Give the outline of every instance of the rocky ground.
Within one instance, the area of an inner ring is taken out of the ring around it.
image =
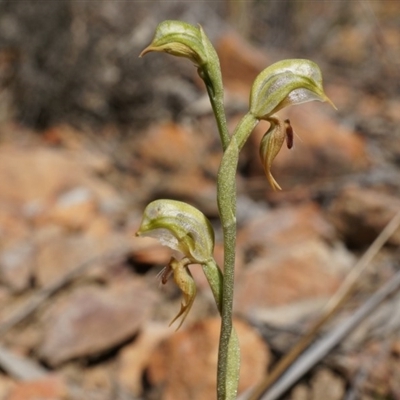
[[[162,286],[156,274],[169,262],[170,252],[153,240],[134,237],[146,203],[157,198],[172,198],[187,201],[201,209],[212,220],[217,238],[215,257],[222,264],[222,242],[216,202],[215,180],[221,156],[215,125],[202,84],[189,63],[153,53],[140,60],[133,56],[150,41],[159,16],[142,10],[130,15],[128,5],[112,6],[108,2],[84,15],[72,7],[71,27],[78,47],[75,63],[68,57],[62,73],[69,76],[61,89],[58,85],[56,60],[44,60],[43,79],[54,73],[54,86],[41,86],[30,47],[18,45],[18,20],[27,17],[24,9],[5,1],[0,30],[5,38],[0,53],[1,100],[0,120],[0,400],[68,399],[103,400],[201,400],[214,398],[219,321],[210,290],[199,266],[191,268],[199,292],[192,311],[178,333],[167,325],[180,309],[181,294],[171,281]],[[255,24],[242,28],[248,42],[226,23],[221,9],[165,8],[166,17],[193,20],[197,17],[210,32],[220,57],[226,92],[226,107],[232,129],[247,107],[249,87],[257,74],[275,60],[291,57],[312,57],[322,66],[327,93],[339,111],[319,102],[282,111],[296,131],[294,149],[282,149],[273,166],[273,172],[284,191],[274,193],[268,186],[258,155],[259,141],[269,125],[259,124],[243,151],[238,179],[238,237],[235,303],[236,326],[242,347],[240,393],[259,382],[279,358],[304,334],[367,248],[400,209],[400,123],[399,76],[400,32],[396,26],[400,13],[394,2],[368,8],[361,3],[341,7],[291,10],[286,21],[299,42],[293,49],[284,47],[289,32],[271,28],[273,40],[267,45],[261,32],[285,10],[273,9],[262,18],[257,1],[247,12]],[[318,400],[400,398],[400,296],[392,295],[281,398]],[[324,332],[330,332],[399,271],[400,229],[396,230],[359,280],[357,290]],[[109,34],[104,37],[90,29],[89,20]],[[32,15],[43,15],[42,10],[31,8]],[[122,18],[118,27],[112,23],[118,15]],[[79,68],[86,72],[72,80]],[[60,10],[60,21],[68,10]]]

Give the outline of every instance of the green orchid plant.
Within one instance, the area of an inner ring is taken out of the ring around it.
[[[238,339],[232,323],[236,234],[236,175],[240,151],[251,133],[260,120],[265,120],[271,123],[260,144],[260,156],[268,181],[274,190],[282,189],[271,174],[271,165],[286,139],[289,149],[293,142],[293,131],[289,120],[282,120],[276,113],[284,107],[312,101],[326,101],[333,105],[323,91],[322,76],[319,68],[314,62],[303,59],[284,60],[270,66],[260,73],[254,82],[251,91],[249,109],[230,136],[227,126],[223,100],[223,87],[219,61],[216,51],[201,27],[197,27],[180,21],[164,21],[157,28],[152,43],[142,51],[141,56],[153,51],[162,52],[189,59],[197,68],[198,73],[204,82],[216,120],[222,146],[223,155],[217,177],[217,200],[220,218],[223,229],[224,247],[224,263],[223,274],[213,257],[214,241],[213,228],[205,215],[192,206],[182,202],[164,199],[154,201],[147,206],[137,235],[156,237],[161,243],[180,253],[180,259],[172,258],[169,264],[161,273],[161,279],[164,284],[171,274],[184,295],[180,311],[171,323],[181,317],[179,328],[189,312],[196,295],[196,287],[189,268],[191,264],[200,264],[210,285],[221,319],[221,328],[218,357],[217,384],[217,400],[232,400],[236,398],[239,377],[240,361],[240,352]]]

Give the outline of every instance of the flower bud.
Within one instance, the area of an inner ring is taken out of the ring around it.
[[[204,264],[212,260],[214,245],[214,231],[209,221],[204,214],[191,205],[180,201],[160,199],[152,202],[146,207],[140,227],[136,235],[139,236],[148,236],[156,238],[163,244],[181,253],[192,263]]]
[[[327,101],[333,106],[333,104],[325,94],[322,85],[322,76],[318,65],[311,61],[300,59],[294,59],[280,61],[270,66],[260,73],[253,83],[250,98],[250,111],[256,118],[268,120],[275,113],[286,106],[299,104],[315,100],[320,101]]]
[[[204,50],[200,29],[189,24],[181,21],[168,20],[159,24],[157,28],[151,44],[143,50],[140,56],[142,56],[152,51],[161,52],[165,52],[180,57],[184,57],[190,59],[195,65],[200,66],[204,64],[207,60],[206,54]]]
[[[152,51],[163,52],[180,57],[189,58],[198,68],[198,74],[203,80],[209,93],[212,97],[217,94],[223,97],[223,88],[219,60],[218,56],[213,46],[201,26],[197,27],[181,21],[168,20],[159,24],[156,30],[152,43],[141,52],[140,57]]]

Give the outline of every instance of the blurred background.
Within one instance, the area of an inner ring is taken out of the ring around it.
[[[259,143],[269,124],[260,122],[242,152],[238,176],[238,217],[237,284],[235,298],[236,323],[242,347],[241,392],[257,383],[306,330],[366,249],[400,208],[400,6],[398,1],[226,0],[212,1],[86,1],[0,0],[0,400],[66,399],[121,400],[215,399],[215,376],[219,321],[212,296],[199,266],[190,267],[199,291],[193,309],[177,334],[168,325],[180,308],[181,293],[172,280],[161,286],[157,275],[170,259],[169,251],[152,240],[135,238],[144,206],[158,197],[187,201],[200,209],[212,220],[216,233],[215,259],[222,265],[223,255],[215,186],[221,152],[216,126],[204,87],[189,61],[154,52],[138,59],[140,52],[151,42],[156,26],[165,19],[178,19],[202,26],[219,53],[226,94],[226,110],[231,131],[247,110],[250,87],[256,75],[273,62],[286,58],[308,58],[320,64],[326,91],[338,110],[325,103],[307,104],[281,111],[282,117],[289,118],[295,133],[293,150],[282,149],[271,170],[284,190],[274,193],[266,181],[258,153]],[[328,356],[281,398],[287,399],[400,399],[400,297],[394,294]],[[326,330],[330,331],[398,272],[400,256],[400,232],[399,228],[365,272],[354,296]]]

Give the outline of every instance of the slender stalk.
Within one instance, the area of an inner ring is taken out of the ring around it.
[[[221,395],[225,396],[224,399],[235,399],[236,397],[238,383],[240,370],[240,350],[238,336],[233,326],[229,340],[229,346],[227,354],[227,368],[221,381],[225,383],[225,393],[222,389]],[[203,270],[211,287],[218,310],[222,315],[222,306],[223,276],[221,271],[213,259],[207,263],[203,265]]]
[[[237,126],[233,134],[236,139],[238,148],[240,152],[253,130],[260,121],[249,111],[242,119]],[[237,170],[237,165],[236,168]]]
[[[228,146],[230,141],[230,137],[229,132],[227,127],[226,116],[224,106],[224,97],[223,90],[214,93],[210,86],[206,85],[207,90],[212,108],[215,116],[218,129],[223,149],[225,151]]]
[[[224,271],[221,322],[221,328],[218,359],[217,388],[218,400],[226,400],[226,388],[228,384],[228,371],[230,367],[228,364],[229,356],[229,346],[232,329],[232,318],[234,287],[234,273],[235,257],[236,235],[236,174],[239,157],[239,152],[258,121],[252,114],[248,113],[242,119],[239,123],[225,152],[224,153],[218,175],[217,188],[218,205],[223,229],[224,239]]]
[[[256,398],[259,400],[276,400],[281,398],[282,394],[286,391],[298,380],[314,366],[347,336],[353,330],[378,307],[387,297],[394,294],[399,290],[400,282],[400,272],[397,272],[380,288],[370,297],[349,317],[331,329],[322,338],[318,340],[308,349],[303,354],[300,358],[293,362],[279,381],[266,393],[261,397]]]

